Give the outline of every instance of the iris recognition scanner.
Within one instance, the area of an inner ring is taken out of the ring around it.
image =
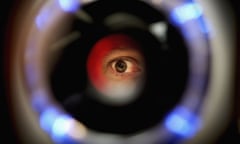
[[[192,144],[214,143],[221,135],[231,120],[233,108],[234,66],[235,40],[234,18],[227,2],[196,0],[52,0],[45,1],[38,0],[29,2],[23,2],[19,4],[13,13],[14,17],[10,26],[8,68],[9,103],[14,123],[14,130],[20,143],[27,144],[33,143],[56,144],[175,144],[181,143]]]

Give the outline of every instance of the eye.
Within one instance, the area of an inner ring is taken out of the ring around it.
[[[114,70],[115,69],[118,73],[123,73],[127,71],[128,70],[128,66],[129,66],[128,62],[123,60],[119,60],[115,62],[114,62],[112,66]]]
[[[117,78],[123,78],[128,77],[134,78],[142,73],[142,66],[135,58],[131,57],[119,57],[110,61],[107,65],[106,69],[106,73],[108,77]]]

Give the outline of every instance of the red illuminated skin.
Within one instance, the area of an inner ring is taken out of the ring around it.
[[[109,100],[113,102],[121,103],[125,103],[131,101],[139,92],[139,90],[143,82],[144,74],[144,60],[142,55],[140,51],[140,45],[133,39],[126,35],[122,34],[115,34],[103,38],[98,41],[94,46],[88,57],[87,66],[88,74],[90,81],[95,88],[100,94],[96,96],[102,99]],[[119,63],[121,63],[123,67],[123,71],[119,72]]]

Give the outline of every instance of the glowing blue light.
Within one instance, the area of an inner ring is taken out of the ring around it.
[[[171,12],[170,16],[174,22],[178,24],[182,24],[190,20],[196,19],[202,16],[202,11],[199,6],[198,4],[191,2],[192,3],[187,3],[178,7],[177,7]]]
[[[203,18],[202,16],[199,20],[199,24],[202,32],[206,34],[207,34],[212,31],[211,30],[210,28],[209,30],[209,25],[208,24]]]
[[[71,127],[71,123],[69,122],[71,119],[72,118],[66,115],[63,115],[58,117],[57,118],[54,122],[54,123],[52,127],[52,133],[55,139],[56,138],[61,138],[65,136],[70,129]]]
[[[40,12],[37,16],[35,20],[35,23],[38,29],[42,30],[47,23],[49,19],[49,17],[51,14],[51,13],[50,9],[44,8],[46,9],[44,9],[41,11]]]
[[[67,135],[71,127],[71,122],[70,122],[72,118],[68,115],[61,113],[60,113],[58,109],[54,107],[50,107],[43,112],[40,117],[40,125],[43,130],[48,133],[55,142],[60,144],[61,143],[65,143],[67,142],[73,144],[71,143],[75,143],[75,141],[71,139],[69,139],[68,135]]]
[[[199,118],[194,115],[186,109],[182,107],[179,107],[168,116],[165,121],[165,125],[167,129],[174,133],[183,137],[192,137],[197,131],[199,129],[200,123]]]
[[[32,94],[32,101],[31,99],[32,103],[32,107],[34,108],[35,111],[42,113],[40,112],[44,111],[45,106],[48,104],[48,97],[44,90],[38,89],[40,90],[35,90]]]
[[[63,11],[68,12],[76,12],[78,9],[80,4],[79,0],[58,0],[59,4]]]
[[[47,132],[50,133],[52,132],[52,127],[54,123],[59,115],[59,113],[57,109],[53,107],[49,108],[47,108],[40,116],[40,125],[42,128],[43,129]]]

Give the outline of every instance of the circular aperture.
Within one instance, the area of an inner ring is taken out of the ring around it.
[[[122,1],[113,2],[109,1],[100,1],[82,7],[81,11],[90,17],[91,21],[87,21],[82,17],[76,16],[69,33],[80,33],[81,35],[75,39],[70,41],[61,49],[57,59],[52,68],[52,72],[50,76],[51,87],[55,97],[71,115],[91,129],[102,132],[121,134],[131,134],[151,128],[159,124],[172,108],[173,109],[181,99],[187,83],[189,73],[188,52],[184,39],[180,32],[176,27],[169,23],[164,14],[141,2],[137,1],[132,2]],[[107,3],[111,5],[108,10],[103,10],[103,5]],[[155,26],[162,30],[160,35],[156,35]],[[127,73],[123,74],[121,72],[127,69]]]
[[[65,140],[98,142],[98,138],[105,134],[104,141],[136,141],[143,140],[147,143],[151,142],[156,143],[173,139],[181,140],[182,138],[191,137],[198,130],[201,124],[198,115],[199,109],[205,94],[208,82],[209,68],[209,50],[207,38],[207,30],[203,22],[202,12],[195,2],[181,1],[182,2],[162,1],[160,5],[152,1],[130,1],[126,0],[116,1],[109,0],[93,1],[85,1],[81,4],[76,0],[58,0],[49,2],[41,8],[34,21],[24,55],[24,67],[28,91],[30,96],[31,105],[38,114],[40,127],[56,142],[65,142]],[[117,136],[127,136],[127,140]]]

